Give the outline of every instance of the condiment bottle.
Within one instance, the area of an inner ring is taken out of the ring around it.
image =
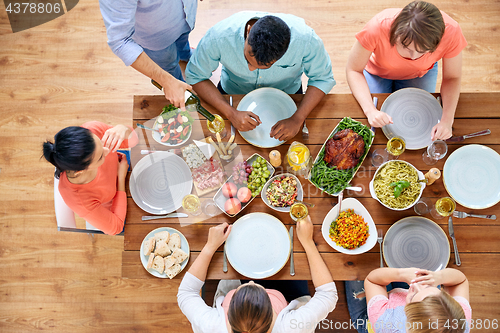
[[[277,150],[272,150],[269,154],[270,163],[275,167],[277,167],[281,165],[282,161],[280,152]]]
[[[432,168],[424,175],[427,181],[427,185],[431,185],[432,184],[438,179],[441,177],[441,173],[439,169],[435,168]]]

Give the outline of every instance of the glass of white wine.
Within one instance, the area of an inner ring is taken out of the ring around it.
[[[193,194],[188,194],[183,198],[182,203],[182,207],[190,214],[194,216],[200,215],[202,211],[201,208],[201,203],[199,197]]]
[[[291,218],[295,221],[298,221],[299,219],[303,219],[308,216],[308,211],[307,207],[304,203],[300,202],[296,202],[291,206],[290,210],[290,214]]]
[[[456,204],[454,200],[452,198],[448,197],[444,197],[439,199],[438,199],[436,203],[432,208],[430,212],[432,217],[435,219],[441,219],[448,216],[452,215],[456,208]]]
[[[422,156],[424,162],[428,165],[433,165],[437,163],[438,161],[446,156],[448,148],[446,142],[442,140],[435,140],[430,144],[424,152]]]
[[[225,128],[225,124],[224,120],[220,115],[216,114],[214,114],[215,119],[212,121],[207,120],[207,127],[212,134],[213,137],[216,138],[216,134],[219,133],[220,137],[223,138],[227,135],[227,132]]]
[[[405,140],[401,137],[397,136],[393,136],[388,140],[386,148],[382,149],[375,149],[372,154],[372,166],[378,167],[384,163],[390,160],[394,160],[398,158],[405,150],[406,144]]]

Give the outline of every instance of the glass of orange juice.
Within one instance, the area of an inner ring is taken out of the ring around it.
[[[286,159],[288,163],[288,167],[287,168],[289,172],[299,175],[306,176],[309,171],[311,163],[311,158],[309,149],[303,144],[299,142],[293,142],[290,147],[287,153],[287,157]]]

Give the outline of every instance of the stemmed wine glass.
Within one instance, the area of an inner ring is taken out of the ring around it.
[[[394,160],[398,158],[405,150],[406,144],[405,140],[401,137],[397,136],[392,136],[387,143],[386,148],[382,149],[375,149],[372,154],[372,166],[378,167],[384,163],[390,160]]]
[[[437,161],[445,157],[447,153],[448,148],[446,142],[442,140],[435,140],[430,144],[424,152],[422,156],[424,162],[428,165],[433,165],[437,163]]]
[[[448,216],[452,215],[456,208],[456,204],[454,200],[452,198],[448,197],[444,197],[437,200],[436,204],[432,207],[430,211],[431,215],[434,219],[441,219]]]

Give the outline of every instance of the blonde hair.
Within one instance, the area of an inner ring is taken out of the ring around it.
[[[270,298],[265,289],[254,284],[246,284],[237,289],[230,302],[228,312],[228,320],[233,333],[239,333],[243,332],[254,333],[264,333],[269,331],[273,321],[273,310]]]
[[[413,1],[402,9],[391,25],[390,34],[390,42],[393,47],[398,40],[403,46],[407,47],[413,42],[417,51],[422,53],[427,52],[434,52],[443,37],[445,29],[445,24],[441,13],[435,5],[422,1]]]
[[[445,291],[443,289],[439,294],[427,296],[422,301],[407,304],[404,310],[407,318],[406,323],[407,331],[410,333],[459,333],[465,332],[466,327],[465,322],[465,314],[463,309],[459,303]]]

